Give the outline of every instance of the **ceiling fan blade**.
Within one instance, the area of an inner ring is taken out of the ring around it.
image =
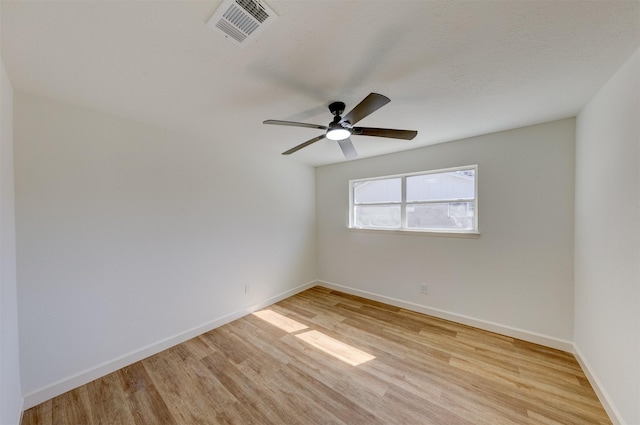
[[[386,104],[390,102],[390,99],[385,96],[375,93],[371,93],[364,99],[347,114],[341,118],[345,121],[349,121],[353,125],[364,118],[377,110]]]
[[[289,155],[299,150],[312,144],[325,138],[326,136],[323,134],[314,138],[313,138],[282,153],[282,155]]]
[[[262,122],[264,123],[262,124],[267,124],[282,125],[289,126],[302,127],[318,129],[325,130],[329,127],[322,125],[305,123],[289,121],[273,120],[266,120]]]
[[[401,139],[410,140],[416,137],[418,131],[408,130],[401,130],[381,128],[359,127],[355,127],[351,130],[353,135],[360,135],[380,137]]]
[[[358,155],[356,151],[350,138],[346,138],[348,139],[339,140],[337,141],[346,159],[351,160],[349,159],[354,159],[358,157]]]

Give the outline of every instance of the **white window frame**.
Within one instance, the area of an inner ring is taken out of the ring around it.
[[[442,236],[450,236],[475,237],[479,236],[478,221],[478,165],[463,166],[417,172],[374,177],[370,178],[355,179],[349,181],[349,214],[348,227],[350,230],[371,232],[385,232],[407,234],[430,234]],[[459,171],[474,170],[474,198],[442,199],[427,201],[415,201],[407,202],[406,197],[407,187],[406,183],[407,177],[423,175],[436,174]],[[473,229],[466,230],[450,229],[420,229],[407,227],[407,207],[413,204],[446,203],[458,203],[471,202],[474,208],[473,225]],[[394,178],[401,178],[401,201],[379,202],[360,204],[355,204],[355,199],[354,188],[356,183],[379,180],[393,179]],[[401,228],[364,227],[355,225],[355,207],[358,205],[370,205],[374,206],[395,205],[400,205],[401,213]]]

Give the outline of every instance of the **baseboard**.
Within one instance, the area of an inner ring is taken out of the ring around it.
[[[221,317],[209,322],[124,355],[64,379],[60,380],[40,389],[24,395],[20,402],[16,424],[21,424],[23,411],[59,395],[155,354],[216,328],[317,285],[414,311],[527,341],[573,353],[588,379],[614,425],[624,425],[621,417],[578,347],[571,342],[515,328],[401,300],[324,281],[312,281],[275,295],[253,305]]]
[[[598,398],[608,415],[614,425],[625,425],[621,415],[612,403],[611,399],[587,361],[579,348],[574,343],[574,348],[573,353],[595,392]]]
[[[24,410],[24,398],[20,398],[18,405],[18,409],[16,412],[16,417],[15,422],[12,422],[16,425],[20,425],[22,422],[22,418]]]
[[[619,412],[615,407],[601,383],[578,347],[572,342],[491,322],[417,304],[333,283],[324,281],[318,281],[318,285],[343,292],[418,312],[485,330],[539,344],[572,353],[588,379],[603,407],[614,425],[625,425]]]
[[[574,349],[572,342],[516,328],[471,317],[413,303],[369,292],[324,281],[319,281],[318,284],[328,288],[392,305],[398,307],[444,319],[507,336],[546,346],[568,352],[573,353]]]
[[[136,362],[165,350],[244,316],[253,312],[315,286],[318,282],[312,281],[275,295],[255,304],[226,315],[178,334],[128,353],[119,357],[55,382],[42,388],[24,395],[22,411],[30,408],[50,399]]]

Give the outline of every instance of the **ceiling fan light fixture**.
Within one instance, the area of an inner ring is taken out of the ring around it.
[[[327,138],[335,141],[347,139],[351,136],[351,132],[343,127],[338,123],[331,123],[327,132],[326,135]]]

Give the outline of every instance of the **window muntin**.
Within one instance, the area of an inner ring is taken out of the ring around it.
[[[477,233],[477,165],[455,168],[351,181],[350,227],[363,229],[404,230],[429,232],[468,233]]]

